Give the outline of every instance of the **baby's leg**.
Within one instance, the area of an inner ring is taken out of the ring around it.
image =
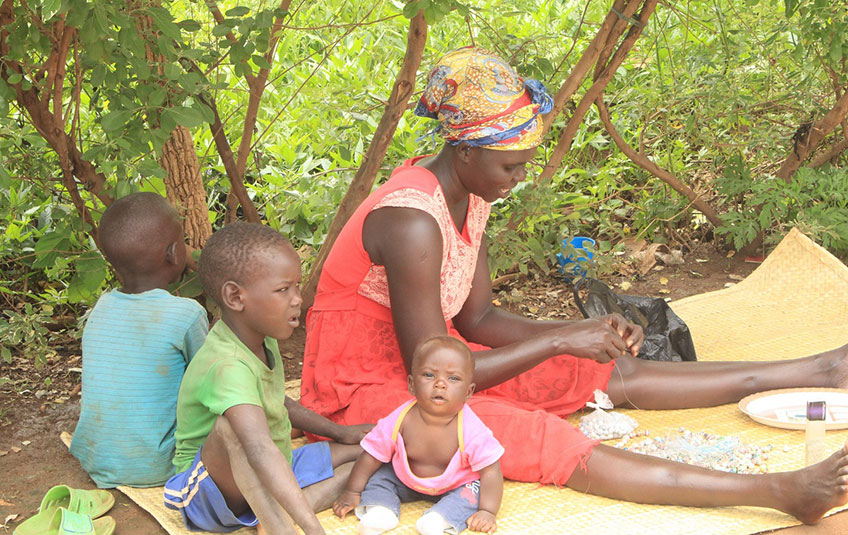
[[[848,503],[848,444],[822,462],[797,471],[755,475],[737,474],[711,470],[621,450],[606,445],[598,445],[593,450],[585,468],[578,467],[567,482],[567,487],[596,495],[641,503],[693,506],[756,506],[772,508],[790,514],[806,524],[815,524],[831,509]]]
[[[292,520],[283,508],[265,489],[256,473],[250,464],[240,442],[225,418],[219,417],[202,448],[201,458],[213,480],[221,491],[230,509],[237,515],[250,508],[254,512],[266,534],[297,535]],[[283,477],[291,479],[290,484],[298,486],[293,474],[290,469]]]

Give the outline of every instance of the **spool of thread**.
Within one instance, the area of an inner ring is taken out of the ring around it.
[[[807,401],[805,434],[806,444],[806,466],[820,462],[825,459],[827,455],[825,437],[826,401]]]

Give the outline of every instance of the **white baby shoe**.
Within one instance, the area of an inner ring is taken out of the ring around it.
[[[360,517],[359,531],[360,535],[378,535],[396,527],[399,522],[399,518],[393,511],[388,508],[383,506],[376,505],[366,507],[365,512]]]
[[[453,527],[438,513],[430,511],[420,517],[416,524],[416,529],[420,535],[444,535],[446,531]]]

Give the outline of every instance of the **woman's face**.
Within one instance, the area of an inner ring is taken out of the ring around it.
[[[506,151],[494,150],[476,147],[463,146],[459,148],[460,158],[463,163],[459,176],[461,181],[467,190],[489,202],[508,197],[512,189],[526,178],[526,166],[532,159],[536,152],[536,148],[512,151]]]

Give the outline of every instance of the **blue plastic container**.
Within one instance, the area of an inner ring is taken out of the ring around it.
[[[556,258],[559,270],[567,282],[586,277],[593,263],[594,249],[596,242],[592,238],[580,236],[577,236],[570,239],[567,238],[563,240],[563,249],[569,254],[557,253]],[[572,250],[577,254],[570,254],[569,245]]]

